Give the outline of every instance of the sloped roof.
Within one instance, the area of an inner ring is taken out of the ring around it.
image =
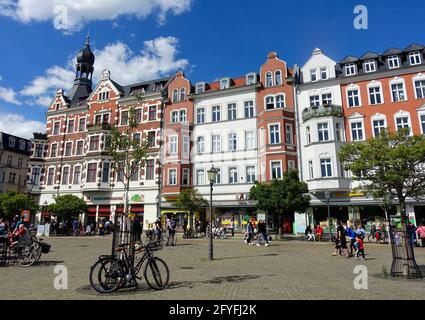
[[[358,58],[353,56],[349,55],[340,62],[342,64],[350,63],[354,62],[358,62],[359,60]]]
[[[394,55],[398,55],[404,52],[403,51],[403,50],[396,48],[391,48],[389,49],[382,54],[382,56],[386,57],[389,56]]]
[[[405,49],[404,48],[404,52],[420,51],[425,49],[425,47],[423,45],[415,44],[416,43],[412,44]]]
[[[370,51],[366,53],[360,57],[360,60],[364,60],[375,59],[379,58],[379,55],[373,52],[370,52]]]

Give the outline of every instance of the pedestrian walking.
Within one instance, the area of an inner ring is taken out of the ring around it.
[[[261,246],[261,243],[264,243],[265,247],[270,246],[267,235],[267,226],[264,220],[260,220],[258,223],[257,228],[258,229],[259,241],[257,242],[257,246]]]
[[[247,225],[246,230],[247,237],[245,241],[248,245],[253,245],[252,240],[253,240],[254,232],[255,228],[253,219],[252,218],[248,221]]]
[[[421,223],[420,227],[416,230],[418,237],[421,241],[421,244],[424,249],[425,247],[425,224],[423,223]]]
[[[344,249],[345,251],[345,256],[349,259],[349,255],[346,240],[346,231],[341,221],[338,221],[337,233],[335,251],[331,254],[335,256],[337,255],[342,256]]]
[[[353,256],[353,251],[355,254],[355,248],[354,243],[355,245],[357,235],[355,231],[353,230],[354,226],[353,228],[349,227],[347,227],[346,232],[348,237],[350,241],[350,256]]]
[[[362,259],[365,260],[364,244],[363,240],[360,235],[357,235],[356,237],[356,241],[354,245],[356,249],[356,259],[359,260],[360,258],[360,254],[362,254]]]

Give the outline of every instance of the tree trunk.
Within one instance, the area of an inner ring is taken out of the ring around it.
[[[409,250],[409,239],[407,231],[407,222],[406,205],[404,200],[400,200],[401,213],[402,225],[403,238],[402,239],[403,243],[402,244],[404,249],[403,252],[403,276],[405,277],[409,277],[410,275],[410,263],[408,254]]]

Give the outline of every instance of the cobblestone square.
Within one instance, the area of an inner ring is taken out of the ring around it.
[[[187,300],[211,300],[326,299],[369,299],[423,299],[425,281],[401,280],[389,279],[384,276],[384,269],[390,272],[391,260],[391,251],[389,245],[378,245],[366,244],[367,261],[358,261],[330,255],[333,247],[328,243],[312,243],[297,241],[272,242],[270,247],[247,246],[240,238],[214,241],[215,260],[211,263],[208,259],[208,242],[204,239],[184,240],[179,238],[177,247],[167,247],[156,253],[169,264],[171,274],[170,285],[166,290],[158,292],[148,289],[146,283],[142,283],[137,291],[116,293],[111,295],[97,295],[89,289],[89,270],[100,255],[109,253],[112,238],[107,237],[103,238],[94,238],[50,238],[45,240],[52,245],[53,252],[43,256],[39,264],[26,269],[15,266],[0,269],[0,286],[2,293],[2,299],[78,299],[83,300],[96,299]],[[69,279],[67,290],[56,290],[53,285],[55,276],[54,267],[59,264],[67,266]],[[365,265],[368,270],[368,290],[355,290],[353,283],[355,277],[354,268],[357,264]],[[417,247],[416,252],[418,265],[425,266],[425,250]]]

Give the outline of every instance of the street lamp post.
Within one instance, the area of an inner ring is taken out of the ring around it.
[[[32,218],[30,211],[29,204],[30,200],[30,196],[32,193],[33,189],[35,186],[35,184],[32,179],[28,179],[26,184],[27,198],[26,208],[30,215],[30,219],[29,223],[31,224]]]
[[[212,223],[213,219],[212,212],[213,207],[212,202],[213,186],[217,176],[218,171],[212,165],[212,167],[208,172],[208,178],[210,182],[210,220],[209,239],[209,260],[213,261],[213,240],[212,227]]]
[[[325,191],[325,196],[327,204],[328,215],[328,219],[329,235],[329,241],[332,241],[332,235],[331,224],[330,207],[330,197],[331,195],[329,191],[327,191],[329,190]]]

